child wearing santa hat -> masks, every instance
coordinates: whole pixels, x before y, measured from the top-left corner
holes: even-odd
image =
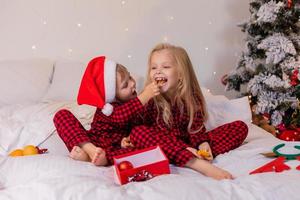
[[[118,155],[132,151],[135,148],[129,145],[129,139],[125,138],[130,134],[131,126],[137,117],[143,110],[145,105],[150,99],[159,94],[159,87],[155,82],[150,84],[137,96],[136,89],[136,85],[135,81],[125,67],[107,59],[103,55],[90,61],[83,76],[80,87],[77,100],[79,104],[87,104],[97,107],[90,130],[86,130],[75,116],[69,111],[65,109],[58,111],[55,115],[53,120],[59,135],[66,145],[70,153],[70,157],[76,160],[89,161],[96,165],[104,166],[113,163],[113,156]],[[123,145],[128,148],[121,148],[121,140]]]

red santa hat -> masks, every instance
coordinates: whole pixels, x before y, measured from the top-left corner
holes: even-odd
[[[102,108],[103,113],[108,116],[113,112],[113,107],[110,103],[115,99],[116,83],[116,63],[107,59],[104,55],[100,57],[97,57],[91,60],[88,64],[82,79],[78,94],[77,101],[79,105],[84,104],[95,106],[98,108]]]

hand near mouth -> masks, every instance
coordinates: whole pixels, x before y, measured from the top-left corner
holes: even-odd
[[[155,81],[146,86],[142,92],[138,97],[142,104],[144,105],[152,98],[160,94],[160,89],[158,84]]]

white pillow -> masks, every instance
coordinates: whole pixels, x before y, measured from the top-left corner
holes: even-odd
[[[41,148],[45,148],[47,149],[49,154],[54,155],[69,155],[69,152],[66,146],[63,141],[59,136],[56,130],[54,134],[53,134],[43,142],[40,146]]]
[[[75,116],[83,125],[87,129],[89,129],[92,120],[95,112],[95,107],[84,105],[78,106],[76,102],[72,102],[64,101],[56,102],[54,101],[50,103],[43,103],[27,105],[26,104],[22,104],[6,106],[0,108],[0,119],[1,123],[0,128],[0,154],[4,155],[10,152],[14,149],[23,147],[30,144],[35,145],[39,145],[55,132],[55,127],[53,122],[53,118],[56,112],[61,109],[65,108],[71,111]]]
[[[86,66],[85,64],[77,61],[61,60],[60,60],[55,63],[54,69],[54,73],[51,85],[47,93],[44,97],[43,101],[52,100],[73,101],[77,100],[77,94],[80,86],[81,80],[85,70]]]
[[[206,122],[205,121],[205,126],[207,130],[211,130],[218,127],[219,126],[233,121],[240,120],[244,122],[249,125],[250,124],[252,119],[252,115],[247,95],[246,97],[245,97],[229,100],[229,99],[222,95],[213,95],[206,90],[208,89],[202,88],[202,91],[206,102],[206,106],[208,114],[208,118]]]
[[[11,104],[32,102],[36,102],[40,101],[43,96],[46,92],[49,86],[53,71],[53,61],[46,59],[29,59],[25,60],[6,60],[0,61],[0,106]]]

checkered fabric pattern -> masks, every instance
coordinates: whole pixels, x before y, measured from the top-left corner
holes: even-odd
[[[233,121],[235,122],[228,123],[218,127],[208,132],[207,133],[209,137],[209,142],[214,156],[225,153],[236,148],[240,146],[246,138],[248,133],[248,126],[242,121]]]
[[[198,145],[206,141],[210,144],[214,156],[227,152],[240,146],[246,137],[248,132],[248,127],[243,121],[237,121],[223,125],[211,131],[207,132],[203,124],[203,118],[200,112],[196,113],[192,126],[192,130],[200,130],[196,133],[192,134],[188,133],[187,128],[189,120],[186,109],[182,115],[179,108],[175,107],[172,109],[173,119],[173,125],[171,128],[167,128],[164,123],[162,117],[157,120],[156,121],[157,111],[153,101],[150,101],[145,108],[144,125],[134,127],[130,135],[131,141],[137,148],[144,148],[157,145],[160,145],[167,157],[169,158],[170,162],[178,166],[183,166],[191,159],[195,156],[185,148],[190,147],[198,148]]]
[[[176,165],[181,166],[185,166],[183,165],[195,156],[190,152],[185,149],[189,146],[181,140],[176,138],[175,136],[171,134],[171,132],[165,130],[165,131],[158,129],[160,128],[146,126],[144,125],[140,125],[142,126],[137,126],[133,128],[131,133],[130,136],[131,141],[136,148],[140,149],[150,147],[157,145],[161,147],[163,151],[166,155],[170,162]]]
[[[97,109],[92,122],[90,130],[85,130],[81,123],[79,121],[69,110],[63,109],[57,112],[54,117],[53,121],[59,135],[64,142],[70,152],[74,146],[77,146],[82,143],[89,142],[93,143],[95,146],[103,148],[106,152],[107,158],[110,164],[112,164],[112,158],[114,155],[118,155],[129,152],[133,150],[132,148],[121,149],[120,144],[123,137],[128,136],[131,130],[131,123],[139,112],[143,111],[143,106],[137,97],[123,104],[115,102],[111,104],[115,107],[113,113],[109,116],[104,115],[101,110],[102,109]]]

